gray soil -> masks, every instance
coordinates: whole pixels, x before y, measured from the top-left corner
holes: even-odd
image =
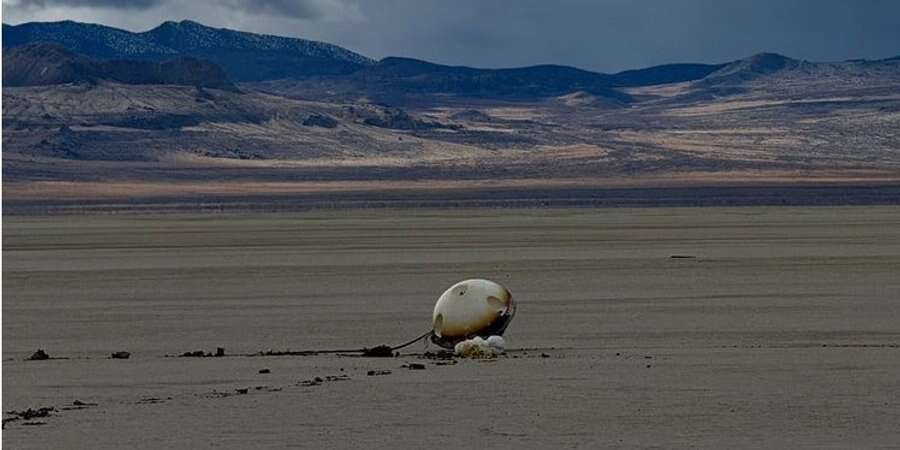
[[[746,208],[718,208],[318,211],[298,214],[6,217],[3,226],[3,412],[54,407],[48,416],[7,422],[1,438],[8,448],[424,448],[700,447],[713,448],[869,448],[894,446],[900,438],[900,207]],[[230,356],[260,351],[358,347],[398,343],[428,330],[434,300],[451,283],[477,275],[506,283],[520,305],[507,333],[508,356],[489,361],[460,360],[454,364],[422,358],[423,344],[413,345],[398,358],[364,358],[334,355],[262,357]],[[205,358],[165,357],[195,350],[214,351],[223,346],[228,356]],[[48,361],[24,361],[39,347],[51,355]],[[107,359],[115,351],[130,351],[130,359]],[[425,371],[403,368],[407,363],[424,363]]]

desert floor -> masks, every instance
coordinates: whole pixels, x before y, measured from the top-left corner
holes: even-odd
[[[6,217],[3,221],[3,411],[55,406],[51,416],[6,423],[1,439],[7,448],[424,448],[779,447],[802,448],[872,448],[898,446],[900,434],[900,207],[748,207],[736,208],[380,210],[317,211],[292,214],[107,215],[56,217]],[[341,356],[239,356],[265,350],[347,348],[398,343],[428,330],[434,301],[447,286],[469,277],[487,277],[507,284],[520,306],[506,336],[510,353],[496,360],[434,361],[420,355],[436,347],[416,344],[394,359]],[[229,356],[218,358],[166,357],[196,350],[214,351],[223,346]],[[61,359],[24,361],[38,347]],[[131,351],[130,360],[108,359],[110,352]],[[423,363],[425,370],[404,369],[406,363]],[[368,376],[369,370],[389,370],[391,374]],[[97,405],[75,407],[76,400]]]

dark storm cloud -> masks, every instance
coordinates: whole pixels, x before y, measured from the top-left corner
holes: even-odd
[[[102,0],[4,0],[4,20],[12,22],[68,19],[103,23],[135,30],[146,30],[165,20],[191,19],[206,24],[264,33],[302,37],[335,43],[376,58],[392,55],[415,57],[442,63],[494,67],[554,63],[572,65],[602,71],[614,71],[672,62],[725,62],[766,50],[808,60],[838,60],[852,58],[879,58],[900,55],[900,27],[896,26],[896,17],[900,17],[900,2],[871,0],[504,0],[376,0],[141,0],[125,2]]]
[[[224,6],[249,14],[283,15],[291,18],[300,19],[314,19],[319,18],[325,15],[327,11],[327,3],[314,1],[284,0],[222,0],[220,3]]]
[[[166,0],[20,0],[17,2],[8,2],[19,7],[40,9],[51,7],[92,7],[103,8],[126,9],[134,9],[138,10],[151,8],[164,2]],[[4,1],[4,5],[9,4]]]

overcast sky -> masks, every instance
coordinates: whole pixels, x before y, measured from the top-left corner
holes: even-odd
[[[211,26],[328,41],[377,59],[388,55],[414,57],[447,64],[499,67],[554,63],[610,72],[672,62],[726,62],[765,50],[816,61],[900,56],[900,0],[533,0],[191,0],[3,0],[3,23],[68,19],[109,25],[142,32],[166,20],[191,19]]]

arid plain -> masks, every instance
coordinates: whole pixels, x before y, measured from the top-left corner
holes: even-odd
[[[699,447],[888,448],[900,441],[900,302],[900,207],[816,207],[391,210],[350,210],[279,214],[88,215],[65,217],[5,217],[3,229],[3,411],[55,406],[57,410],[28,427],[20,420],[5,423],[3,445],[13,448],[130,448],[395,447],[500,448]],[[347,348],[398,343],[428,330],[433,303],[442,290],[460,279],[478,276],[505,282],[520,304],[507,335],[509,354],[497,360],[424,360],[420,343],[393,359],[338,356],[240,356],[260,351]],[[192,358],[166,356],[225,347],[226,357]],[[58,360],[25,361],[39,347]],[[130,360],[108,359],[116,351],[131,351]],[[403,368],[408,363],[424,363],[425,370]]]

